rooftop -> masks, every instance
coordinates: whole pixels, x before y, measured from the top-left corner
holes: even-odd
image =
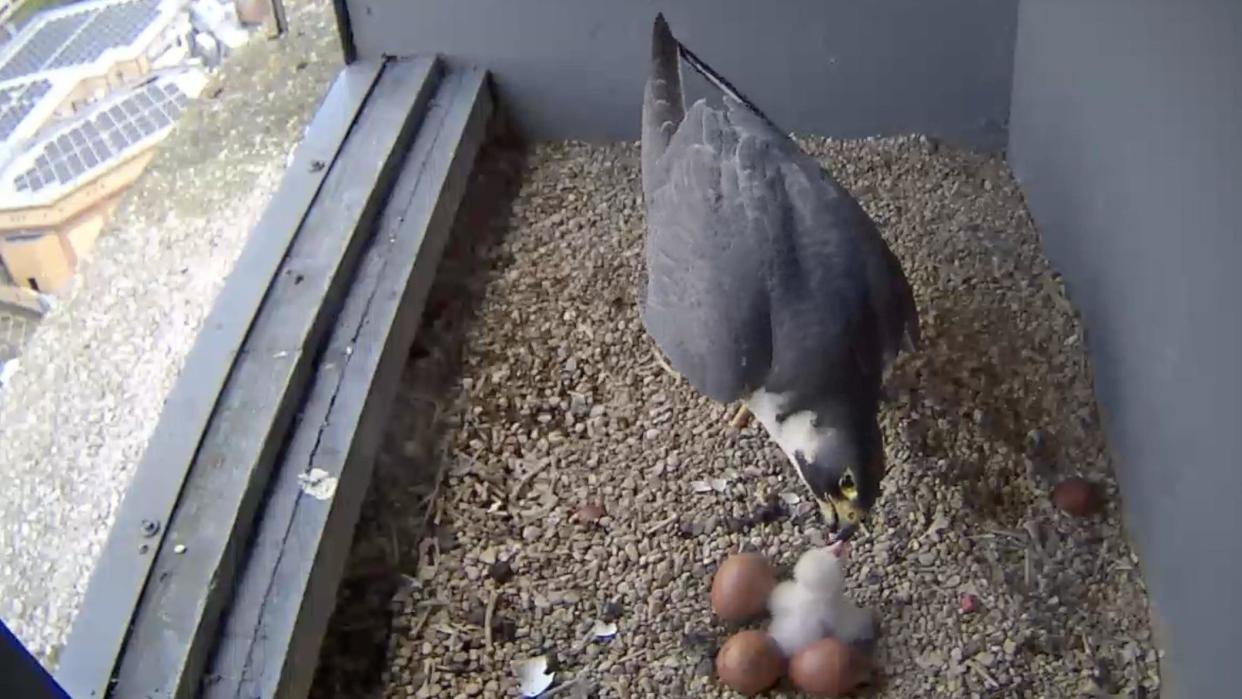
[[[0,208],[11,209],[35,207],[53,202],[112,166],[158,142],[169,132],[191,98],[197,97],[207,78],[197,69],[181,69],[158,74],[134,89],[107,98],[82,115],[42,135],[0,169]]]
[[[33,19],[9,42],[0,49],[0,162],[7,161],[22,148],[23,142],[37,135],[57,108],[84,79],[105,75],[114,64],[139,58],[153,39],[183,11],[183,3],[178,0],[89,0],[42,13]]]
[[[33,19],[0,55],[0,81],[26,76],[36,72],[71,68],[95,63],[111,50],[123,49],[132,45],[160,18],[162,0],[93,0],[49,11]]]

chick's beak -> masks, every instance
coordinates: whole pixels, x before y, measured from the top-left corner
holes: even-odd
[[[867,515],[867,510],[854,501],[844,498],[835,498],[829,495],[827,499],[821,500],[819,504],[821,513],[827,523],[834,543],[847,541],[855,534]]]

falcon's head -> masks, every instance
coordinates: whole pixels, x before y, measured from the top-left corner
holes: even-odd
[[[878,496],[884,469],[884,454],[882,440],[876,421],[873,417],[850,425],[836,426],[817,425],[811,432],[815,437],[798,445],[788,445],[789,456],[802,479],[810,489],[831,532],[834,541],[847,541],[866,519]]]

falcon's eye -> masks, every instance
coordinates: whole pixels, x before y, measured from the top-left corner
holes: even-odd
[[[856,498],[857,494],[857,488],[851,473],[847,472],[840,479],[838,485],[843,495],[847,498],[852,500]]]

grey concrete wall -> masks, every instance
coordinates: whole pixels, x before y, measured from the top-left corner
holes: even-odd
[[[739,0],[347,0],[358,56],[403,55],[429,51],[480,62],[494,72],[502,99],[524,132],[534,138],[637,139],[642,88],[647,72],[651,23],[657,11],[664,11],[677,36],[788,130],[849,137],[918,132],[982,148],[1001,148],[1005,144],[1017,0],[784,0],[769,2]]]
[[[1119,473],[1130,530],[1138,545],[1151,598],[1170,652],[1163,667],[1176,695],[1201,699],[1236,696],[1237,657],[1242,643],[1242,564],[1242,331],[1242,278],[1237,269],[1242,260],[1242,3],[1207,0],[1160,2],[1150,0],[1022,0],[1016,51],[1010,153],[1054,263],[1064,272],[1073,299],[1083,312],[1110,439],[1119,458]]]

